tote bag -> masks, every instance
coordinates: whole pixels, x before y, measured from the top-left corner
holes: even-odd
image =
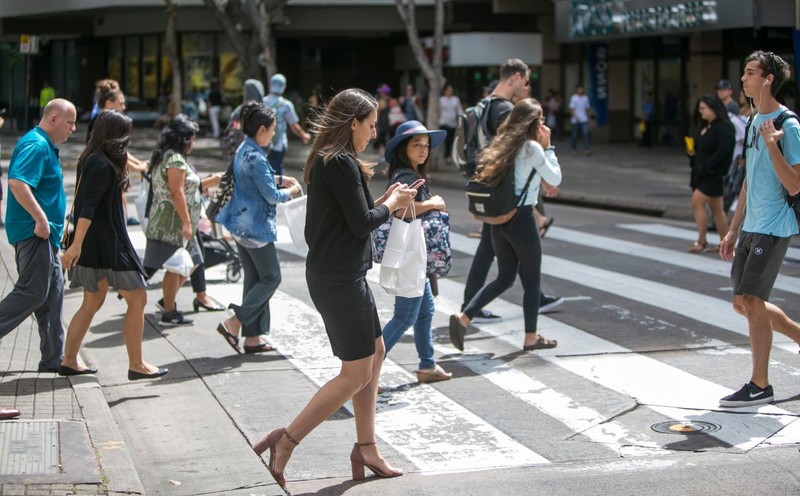
[[[389,294],[405,297],[418,297],[423,295],[425,286],[427,257],[425,241],[421,220],[412,215],[413,221],[407,222],[398,220],[392,222],[383,257],[380,271],[379,284]]]
[[[308,251],[308,246],[305,240],[304,232],[305,228],[306,210],[308,196],[304,195],[284,203],[278,205],[289,229],[293,245],[297,250],[304,251]]]

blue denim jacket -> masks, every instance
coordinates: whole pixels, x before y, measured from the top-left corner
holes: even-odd
[[[234,235],[261,242],[271,243],[276,241],[276,204],[290,200],[291,197],[287,190],[277,190],[274,172],[267,159],[267,155],[252,138],[247,137],[239,147],[234,160],[234,192],[229,202],[224,205],[217,217],[217,222],[221,224]]]

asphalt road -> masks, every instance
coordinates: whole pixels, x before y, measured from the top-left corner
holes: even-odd
[[[556,221],[544,242],[543,287],[546,293],[567,297],[568,301],[538,322],[542,335],[560,342],[552,351],[522,352],[522,291],[519,283],[487,308],[504,317],[501,323],[474,326],[468,334],[465,353],[458,353],[449,343],[446,318],[458,308],[476,240],[464,236],[478,225],[466,214],[461,191],[433,188],[445,197],[452,215],[454,264],[450,277],[441,281],[434,322],[437,360],[455,378],[432,386],[417,384],[413,374],[418,364],[410,330],[387,358],[381,380],[388,391],[380,396],[377,419],[380,449],[389,460],[407,471],[400,479],[351,482],[348,455],[355,439],[352,415],[347,405],[310,435],[295,452],[286,474],[292,494],[475,495],[512,494],[582,495],[611,494],[797,494],[800,489],[798,461],[800,398],[798,346],[776,335],[770,374],[778,401],[762,408],[721,410],[716,401],[749,380],[750,361],[746,321],[733,313],[730,304],[729,265],[713,254],[693,255],[685,253],[694,236],[690,223],[562,206],[547,206]],[[102,371],[98,378],[128,444],[147,494],[282,494],[249,446],[270,429],[287,424],[321,385],[339,370],[304,285],[304,256],[294,250],[282,230],[279,244],[283,282],[272,302],[273,328],[271,339],[281,352],[237,357],[214,330],[222,313],[189,314],[196,322],[190,327],[160,328],[154,305],[149,303],[145,339],[145,357],[150,363],[171,368],[166,380],[136,383],[125,381],[125,357],[120,330],[124,305],[109,295],[103,320],[96,321],[85,341],[84,356]],[[800,252],[791,249],[772,299],[792,316],[800,319]],[[241,286],[224,281],[224,266],[208,269],[209,293],[224,303],[239,301]],[[377,273],[370,274],[382,321],[390,319],[394,300],[377,285]],[[71,316],[81,301],[79,293],[67,292],[64,316]],[[188,286],[179,293],[179,307],[188,311],[193,296]],[[135,246],[145,247],[140,229],[130,230]],[[157,285],[148,292],[151,303],[161,297]]]

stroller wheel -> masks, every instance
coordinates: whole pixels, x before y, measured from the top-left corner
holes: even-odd
[[[241,264],[236,262],[232,262],[227,265],[226,272],[226,278],[229,282],[234,283],[238,282],[241,277]]]

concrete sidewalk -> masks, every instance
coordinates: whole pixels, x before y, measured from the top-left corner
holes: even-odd
[[[94,376],[60,377],[55,374],[36,372],[39,357],[37,324],[31,318],[0,342],[0,406],[19,408],[23,414],[17,419],[0,422],[0,495],[143,494],[144,490],[127,446],[111,413],[105,394]],[[666,148],[643,149],[632,145],[603,145],[594,147],[592,156],[570,154],[567,142],[557,142],[556,147],[564,173],[560,197],[546,200],[681,219],[691,219],[688,161],[680,149]],[[202,137],[197,139],[191,162],[202,172],[223,171],[227,165],[222,159],[218,140]],[[85,128],[81,127],[68,142],[59,146],[65,170],[65,187],[70,194],[75,184],[74,166],[84,146]],[[12,290],[16,275],[13,249],[0,234],[0,297]],[[158,132],[151,129],[136,129],[131,146],[132,154],[147,159],[158,141]],[[455,191],[463,189],[465,179],[453,166],[431,172],[431,184]],[[292,140],[285,162],[286,170],[299,178],[308,148]],[[4,129],[0,136],[2,143],[1,165],[5,168],[19,134]],[[107,301],[95,319],[97,324],[119,317],[116,302]],[[65,308],[65,326],[74,312]],[[366,158],[378,158],[370,148]]]

